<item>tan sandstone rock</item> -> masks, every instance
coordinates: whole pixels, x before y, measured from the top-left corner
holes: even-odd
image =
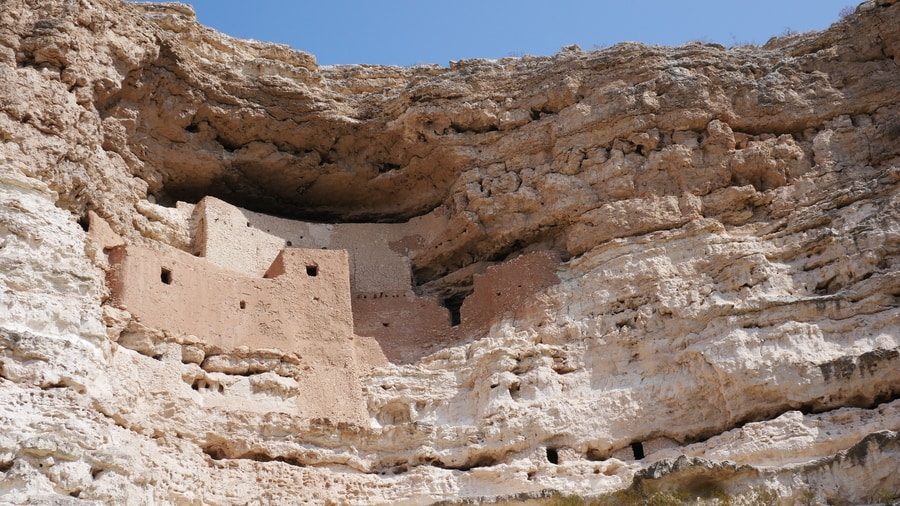
[[[134,504],[430,504],[438,502],[552,504],[562,495],[644,500],[653,493],[695,498],[742,497],[745,502],[864,504],[895,500],[899,494],[900,379],[900,143],[900,2],[868,1],[826,31],[773,39],[762,48],[693,43],[669,49],[624,42],[608,49],[402,68],[365,65],[319,67],[312,56],[283,46],[231,38],[198,24],[190,6],[117,1],[6,0],[0,7],[0,425],[0,502]],[[121,275],[143,279],[125,287]]]

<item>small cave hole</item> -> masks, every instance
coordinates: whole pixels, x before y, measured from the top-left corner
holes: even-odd
[[[446,464],[442,461],[438,459],[428,459],[425,463],[433,467],[439,468],[446,469]]]
[[[397,170],[401,168],[401,165],[389,163],[385,163],[378,166],[377,169],[379,173],[385,173]]]
[[[239,304],[240,309],[246,309],[246,301],[242,300],[241,300]]]
[[[83,230],[83,231],[88,232],[89,230],[89,218],[87,214],[85,214],[78,219],[78,223]]]
[[[248,221],[246,224],[247,227],[251,227],[252,226],[250,222]]]
[[[607,456],[602,452],[597,449],[589,448],[587,451],[585,456],[587,460],[592,461],[603,461],[607,460]]]
[[[390,326],[388,322],[382,322],[382,326],[384,327],[388,327]]]
[[[547,460],[552,464],[556,465],[559,463],[559,459],[558,452],[556,448],[548,447],[546,451]]]
[[[224,449],[218,446],[209,445],[211,446],[201,447],[202,451],[213,460],[222,460],[228,458],[228,456]]]
[[[224,150],[229,152],[233,152],[241,148],[239,144],[231,141],[221,136],[216,136],[215,140]]]
[[[92,479],[97,479],[99,475],[103,472],[103,468],[92,467],[91,470],[91,475]]]
[[[306,268],[306,274],[311,277],[314,277],[318,275],[318,266],[314,265],[307,265]]]
[[[191,123],[184,129],[188,132],[191,133],[195,133],[199,132],[199,125],[195,123]]]
[[[810,402],[811,403],[803,403],[799,406],[798,410],[805,415],[813,414],[817,412],[816,407],[814,403]]]
[[[488,455],[479,455],[471,458],[466,462],[461,465],[446,465],[441,468],[463,471],[468,471],[475,468],[491,467],[497,465],[498,460]]]
[[[634,442],[630,444],[632,451],[636,460],[642,460],[645,456],[643,445],[641,442]]]
[[[636,147],[636,153],[643,156],[645,153],[645,149],[643,145],[638,144]]]
[[[80,495],[82,491],[81,489],[77,489],[68,494],[70,495],[69,496],[76,498],[78,498]]]
[[[7,462],[0,462],[0,473],[4,473],[10,470],[14,464],[14,460],[11,460]]]
[[[293,245],[292,241],[288,240],[286,242],[286,246],[288,247],[292,247]]]
[[[172,273],[171,269],[162,266],[160,275],[160,279],[163,284],[170,285],[172,282]]]

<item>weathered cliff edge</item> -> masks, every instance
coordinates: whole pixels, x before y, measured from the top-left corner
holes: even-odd
[[[318,67],[311,56],[275,45],[231,39],[197,24],[189,8],[176,4],[135,5],[109,0],[5,0],[0,8],[0,234],[0,501],[16,503],[211,504],[255,503],[422,504],[444,501],[551,503],[551,490],[590,497],[630,487],[711,496],[777,497],[781,504],[877,502],[900,495],[900,308],[900,195],[900,2],[872,0],[824,32],[775,39],[762,47],[725,48],[710,43],[661,48],[629,43],[598,51],[404,68],[369,66]],[[446,226],[417,247],[411,260],[417,293],[458,301],[471,291],[473,275],[524,252],[550,250],[561,258],[557,284],[533,296],[515,315],[501,315],[486,336],[474,335],[408,364],[359,371],[362,392],[341,393],[365,398],[369,424],[297,416],[294,401],[305,394],[274,350],[244,350],[198,366],[182,336],[156,333],[105,302],[107,258],[82,230],[92,210],[129,242],[188,249],[192,230],[176,200],[194,201],[207,194],[256,211],[322,221],[399,222],[432,212],[446,217]]]

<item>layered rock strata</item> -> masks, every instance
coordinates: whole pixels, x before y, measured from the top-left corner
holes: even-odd
[[[685,497],[743,496],[786,504],[885,502],[899,496],[900,274],[900,2],[871,0],[825,31],[773,39],[760,48],[694,43],[671,49],[628,43],[597,52],[570,49],[555,56],[451,62],[449,67],[318,66],[312,56],[277,45],[232,39],[198,24],[189,6],[96,0],[6,0],[0,8],[0,427],[0,499],[11,503],[208,504],[268,503],[427,504],[443,501],[554,503],[553,491],[590,497],[625,491],[673,491]],[[390,338],[392,364],[348,353],[344,377],[326,392],[303,389],[304,359],[276,347],[212,350],[205,337],[139,319],[109,295],[110,253],[119,247],[195,251],[196,228],[185,208],[208,194],[253,212],[334,225],[373,223],[419,228],[404,234],[410,298],[434,298],[448,308],[486,312],[487,327],[463,331],[432,349],[417,335]],[[508,305],[478,298],[480,282],[525,258],[553,258],[537,283]],[[326,418],[298,408],[322,395],[359,400],[353,416]]]

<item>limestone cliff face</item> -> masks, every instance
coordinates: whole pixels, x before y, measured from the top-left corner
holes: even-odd
[[[457,500],[553,503],[552,491],[590,497],[630,489],[630,498],[663,489],[693,496],[732,495],[784,504],[877,502],[900,496],[900,264],[900,2],[871,0],[824,32],[774,39],[762,47],[725,48],[710,43],[663,48],[624,43],[602,51],[568,50],[554,56],[452,62],[450,67],[318,66],[312,56],[276,45],[233,39],[198,25],[190,8],[179,4],[127,4],[113,0],[5,0],[0,9],[0,428],[0,501],[16,503],[205,504],[281,503],[420,504]],[[186,208],[207,194],[256,212],[327,222],[423,222],[417,244],[407,249],[415,295],[462,303],[481,275],[523,254],[547,251],[561,259],[553,283],[494,318],[489,330],[462,335],[410,363],[348,368],[355,391],[326,394],[360,401],[368,421],[310,418],[297,411],[298,402],[324,394],[304,391],[304,359],[249,347],[218,354],[196,337],[148,327],[124,308],[109,304],[104,247],[84,232],[91,211],[129,244],[191,251],[194,231]]]

